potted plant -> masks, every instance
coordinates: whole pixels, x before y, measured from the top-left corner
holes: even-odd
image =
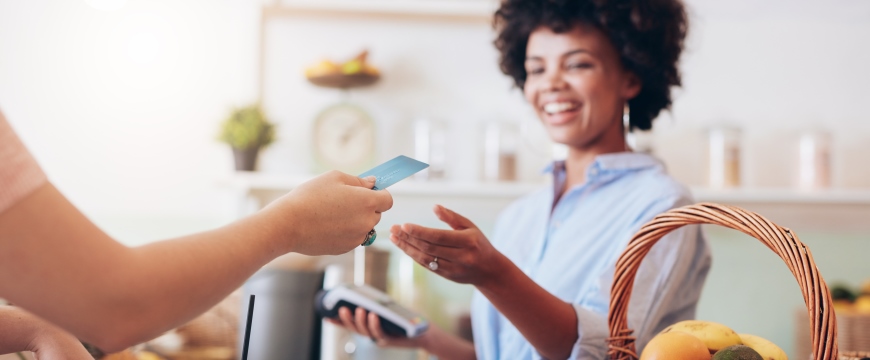
[[[221,129],[218,139],[223,142],[229,144],[233,151],[235,162],[236,171],[253,171],[256,166],[257,157],[259,150],[271,144],[275,138],[274,125],[265,116],[259,104],[255,104],[241,108],[236,109],[222,122]]]

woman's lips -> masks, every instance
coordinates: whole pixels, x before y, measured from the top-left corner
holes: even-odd
[[[543,108],[544,118],[547,124],[557,126],[566,124],[570,122],[576,117],[579,112],[580,107],[578,103],[572,102],[552,102],[550,103],[544,104]]]

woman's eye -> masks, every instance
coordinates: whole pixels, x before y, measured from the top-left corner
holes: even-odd
[[[527,68],[526,70],[528,75],[535,75],[540,74],[544,72],[544,69],[539,67],[535,67],[533,68]]]
[[[579,62],[577,63],[571,63],[566,66],[570,69],[584,69],[591,68],[593,64],[584,62]]]

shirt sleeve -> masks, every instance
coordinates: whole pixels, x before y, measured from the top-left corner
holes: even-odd
[[[638,270],[628,309],[628,323],[637,339],[636,348],[639,355],[650,339],[667,326],[680,321],[694,318],[697,303],[711,263],[709,248],[697,225],[680,227],[665,236],[647,254]],[[607,340],[609,333],[607,318],[616,258],[613,264],[600,278],[599,286],[574,306],[578,322],[578,339],[572,351],[571,359],[598,360],[607,359]],[[632,235],[655,216],[673,208],[690,204],[692,200],[684,195],[658,201],[646,210],[631,229]]]
[[[0,115],[0,214],[44,184],[47,180],[45,175],[35,160],[17,136],[1,112]]]

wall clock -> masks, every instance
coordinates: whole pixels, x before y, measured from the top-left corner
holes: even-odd
[[[315,172],[320,173],[334,169],[355,175],[365,171],[374,165],[375,155],[375,125],[370,116],[360,107],[347,103],[341,103],[327,107],[314,119],[313,149],[315,160]]]

